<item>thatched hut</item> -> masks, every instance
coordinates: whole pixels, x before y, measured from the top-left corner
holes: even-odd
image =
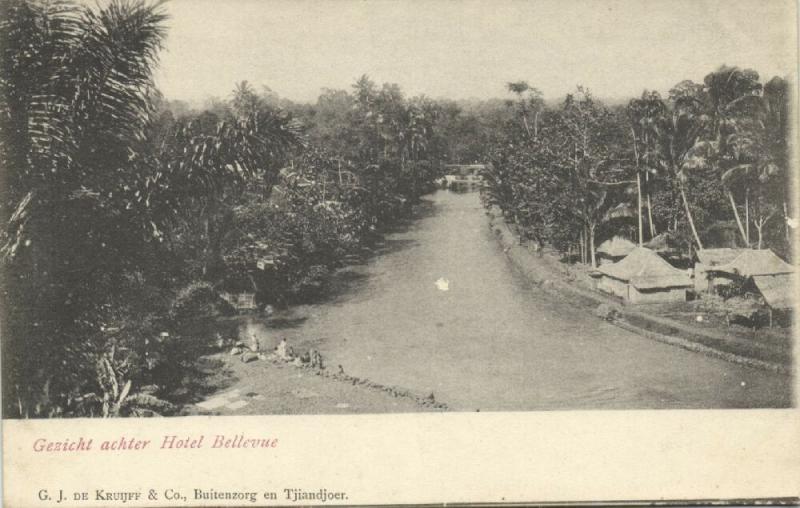
[[[677,250],[673,237],[669,232],[664,232],[655,236],[648,241],[644,243],[644,247],[659,253],[664,252],[671,252]]]
[[[765,302],[770,309],[783,311],[793,309],[796,303],[795,296],[797,285],[797,276],[794,274],[780,274],[773,276],[757,276],[753,277],[754,283],[757,288],[763,297]]]
[[[637,247],[619,262],[602,266],[598,269],[599,279],[597,285],[598,289],[620,297],[631,303],[656,303],[685,301],[687,288],[691,287],[691,281],[687,273],[673,267],[658,255],[649,249]]]
[[[737,248],[710,248],[696,251],[697,261],[694,267],[694,288],[698,293],[713,290],[715,283],[714,271],[713,268],[731,262],[745,250]],[[716,281],[717,284],[726,284],[730,282],[729,279],[723,279]]]
[[[795,273],[795,268],[778,257],[772,250],[768,249],[754,250],[756,249],[742,249],[740,253],[733,259],[726,263],[711,267],[709,270],[721,274],[728,274],[747,278],[747,277],[770,276]]]
[[[669,263],[677,268],[687,268],[691,265],[691,261],[687,257],[684,243],[672,232],[667,231],[659,234],[650,239],[649,241],[645,242],[643,246],[657,253]]]
[[[730,262],[708,268],[709,272],[713,273],[715,280],[725,278],[731,280],[742,280],[746,282],[752,281],[754,288],[762,295],[770,313],[770,321],[772,321],[772,310],[785,311],[793,309],[795,305],[794,289],[796,281],[795,272],[795,267],[787,263],[768,249],[759,250],[745,249]]]
[[[601,243],[596,250],[596,253],[601,263],[602,264],[619,261],[632,252],[637,246],[635,243],[621,236],[615,236]]]

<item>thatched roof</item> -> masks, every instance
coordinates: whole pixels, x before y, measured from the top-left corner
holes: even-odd
[[[657,235],[644,244],[645,247],[656,252],[670,252],[678,249],[677,242],[672,234],[668,232],[664,232]]]
[[[753,276],[753,281],[769,306],[774,309],[784,309],[793,308],[795,304],[794,289],[795,291],[796,277],[792,274],[782,274],[778,275]]]
[[[784,261],[776,255],[769,249],[757,250],[749,249],[745,249],[733,260],[725,264],[710,267],[714,271],[739,275],[743,277],[748,277],[760,275],[767,275],[786,274],[795,272],[795,268]]]
[[[714,248],[710,249],[704,249],[695,251],[700,262],[708,267],[718,265],[722,265],[731,262],[746,249],[722,248]]]
[[[614,236],[614,237],[601,243],[596,251],[598,254],[602,254],[609,257],[620,257],[628,255],[633,250],[637,247],[636,244],[620,236]]]
[[[691,281],[687,273],[672,266],[651,250],[637,247],[619,262],[602,266],[598,269],[603,275],[629,283],[638,289],[651,289],[677,287],[691,287]]]
[[[631,218],[637,216],[637,211],[631,206],[626,203],[620,203],[614,207],[607,210],[604,216],[604,220],[609,221],[613,219],[622,218]]]

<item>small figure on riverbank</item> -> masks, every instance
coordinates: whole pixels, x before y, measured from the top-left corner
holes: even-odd
[[[275,351],[275,355],[282,360],[287,361],[291,361],[294,356],[293,349],[289,346],[288,346],[286,338],[282,338],[281,342],[276,346]]]
[[[277,355],[283,359],[286,355],[286,340],[287,339],[283,338],[276,347],[275,350],[276,355]]]
[[[312,368],[324,369],[324,366],[322,356],[318,350],[312,349],[310,352],[310,364]]]
[[[215,344],[218,349],[222,349],[226,346],[226,342],[222,335],[218,332],[215,335]]]
[[[250,350],[253,352],[258,353],[259,351],[260,346],[257,338],[255,334],[251,334],[251,339]]]

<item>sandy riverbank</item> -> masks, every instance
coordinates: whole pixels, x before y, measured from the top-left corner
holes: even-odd
[[[281,414],[342,414],[443,411],[447,409],[446,405],[400,387],[385,385],[352,376],[335,368],[320,369],[297,366],[289,362],[266,360],[243,362],[240,355],[231,355],[226,351],[213,356],[224,365],[220,372],[225,372],[217,380],[224,388],[188,409],[186,414],[233,414],[242,415]]]

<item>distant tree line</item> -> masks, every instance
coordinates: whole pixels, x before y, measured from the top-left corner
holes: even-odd
[[[787,81],[777,76],[763,84],[754,70],[723,66],[706,76],[703,83],[680,81],[664,99],[658,92],[647,90],[624,106],[608,107],[581,86],[557,107],[545,107],[539,92],[525,82],[507,84],[514,97],[515,121],[509,121],[488,152],[486,202],[499,208],[527,239],[540,246],[550,245],[595,267],[597,241],[620,233],[641,244],[659,235],[686,252],[707,247],[736,247],[769,248],[788,259],[792,233],[791,169],[789,165],[789,93]]]

